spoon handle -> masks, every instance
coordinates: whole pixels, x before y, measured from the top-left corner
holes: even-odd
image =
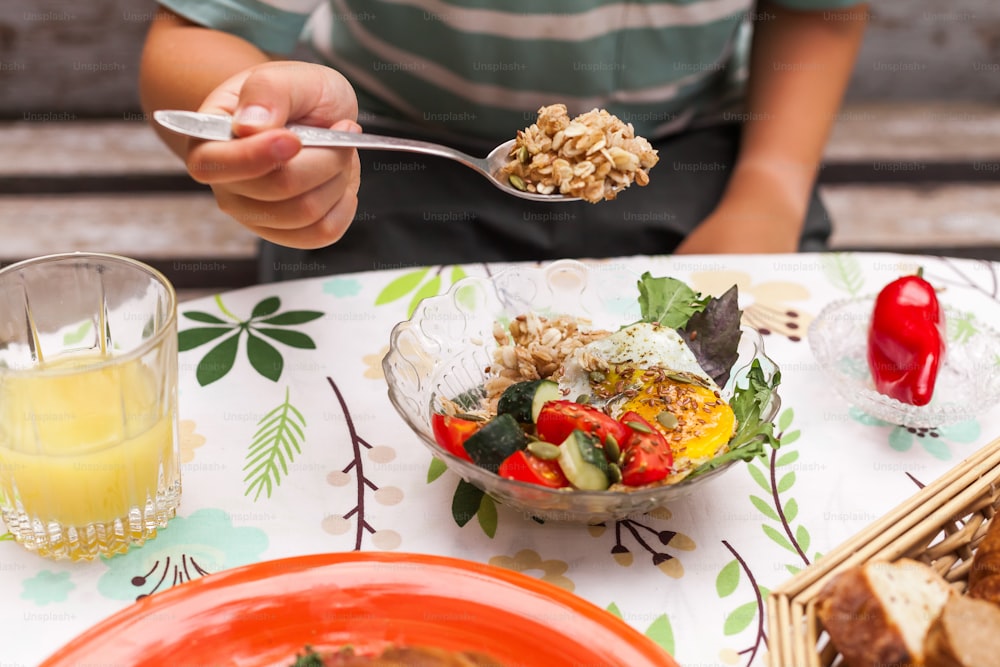
[[[411,139],[362,133],[352,133],[295,124],[286,127],[299,137],[304,146],[339,147],[352,147],[362,149],[374,149],[420,153],[453,159],[480,170],[485,169],[485,161],[444,145]]]
[[[473,157],[450,147],[434,143],[404,138],[362,133],[351,133],[292,123],[286,127],[295,133],[305,146],[330,147],[352,147],[362,149],[374,149],[420,153],[453,159],[486,174],[487,160]],[[229,115],[211,114],[181,110],[159,110],[154,112],[154,119],[162,126],[176,132],[201,139],[224,141],[232,139],[232,119]]]

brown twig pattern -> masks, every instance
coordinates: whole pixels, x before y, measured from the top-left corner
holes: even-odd
[[[362,455],[362,447],[371,449],[372,445],[365,440],[357,431],[350,412],[343,395],[332,378],[326,377],[327,381],[334,392],[345,419],[352,443],[353,459],[341,471],[348,474],[353,470],[355,474],[357,493],[357,504],[342,517],[348,520],[356,515],[356,525],[354,550],[360,552],[365,531],[373,534],[375,530],[368,522],[365,515],[365,489],[378,490],[378,486],[365,476]]]

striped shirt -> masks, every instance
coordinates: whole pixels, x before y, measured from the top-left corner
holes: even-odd
[[[358,94],[362,124],[372,117],[388,117],[451,134],[502,140],[534,121],[539,106],[562,102],[574,114],[601,107],[633,125],[637,134],[651,139],[664,136],[705,119],[738,110],[745,81],[750,21],[755,11],[755,0],[506,0],[502,3],[485,0],[159,0],[160,4],[197,23],[241,36],[271,54],[290,54],[302,43],[312,49],[317,61],[330,65],[350,79]],[[777,0],[792,9],[831,10],[857,4],[859,0]]]

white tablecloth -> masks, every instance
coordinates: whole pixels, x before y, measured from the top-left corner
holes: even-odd
[[[968,323],[1000,324],[999,266],[979,261],[882,254],[803,254],[783,256],[633,257],[602,262],[637,278],[643,271],[680,278],[701,292],[717,294],[737,283],[746,322],[766,331],[766,351],[781,367],[780,450],[766,462],[742,464],[707,484],[700,492],[650,515],[600,526],[536,522],[486,500],[473,509],[476,518],[460,526],[453,517],[452,504],[459,477],[433,468],[431,456],[389,405],[381,365],[393,324],[407,317],[416,298],[443,291],[463,275],[498,271],[501,265],[407,268],[257,286],[181,304],[181,331],[210,326],[209,319],[232,323],[273,318],[271,328],[286,331],[268,339],[274,352],[247,354],[247,332],[240,333],[238,353],[230,369],[209,353],[225,336],[180,353],[180,397],[184,488],[181,512],[156,539],[121,556],[89,563],[49,562],[29,553],[5,536],[0,542],[0,666],[33,666],[80,632],[143,596],[239,565],[300,554],[357,550],[383,550],[448,555],[515,569],[559,585],[616,614],[669,651],[684,666],[763,664],[768,641],[762,603],[771,589],[886,512],[1000,433],[1000,411],[941,428],[906,429],[865,416],[836,394],[813,357],[806,336],[812,318],[833,299],[877,292],[885,283],[920,266],[948,304],[968,315]]]

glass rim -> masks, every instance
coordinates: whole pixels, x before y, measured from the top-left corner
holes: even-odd
[[[146,263],[126,256],[113,253],[86,251],[71,251],[37,256],[18,261],[0,268],[0,281],[10,274],[37,265],[53,263],[69,260],[97,260],[131,267],[145,273],[165,288],[168,296],[168,315],[162,327],[153,335],[132,349],[118,355],[111,356],[97,363],[59,368],[32,367],[28,368],[9,368],[0,367],[0,374],[12,375],[35,374],[71,375],[121,363],[142,356],[150,350],[162,344],[167,332],[175,328],[177,324],[177,298],[175,288],[162,272]]]

